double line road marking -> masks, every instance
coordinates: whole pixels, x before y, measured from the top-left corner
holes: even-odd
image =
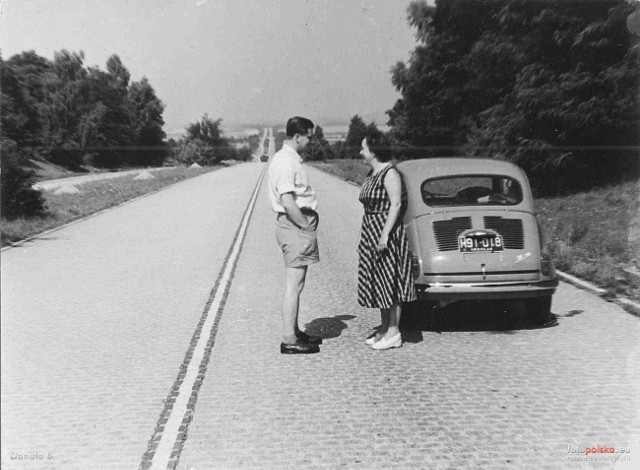
[[[217,279],[193,336],[176,380],[166,400],[165,405],[139,467],[140,470],[171,469],[176,468],[185,439],[188,427],[193,415],[200,388],[203,382],[222,313],[253,209],[266,171],[266,166],[258,180]]]

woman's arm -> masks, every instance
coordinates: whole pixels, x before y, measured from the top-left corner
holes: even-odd
[[[378,243],[378,250],[381,251],[387,248],[388,239],[389,235],[399,216],[401,208],[402,184],[401,179],[398,173],[394,168],[386,173],[384,180],[384,186],[388,194],[391,203],[388,215],[381,233],[380,239]]]

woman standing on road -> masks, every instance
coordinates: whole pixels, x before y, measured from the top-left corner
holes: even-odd
[[[362,186],[359,198],[364,207],[364,213],[358,249],[359,258],[358,273],[358,302],[361,306],[380,309],[382,323],[380,330],[368,337],[366,343],[373,349],[379,350],[402,347],[402,340],[399,328],[402,303],[416,300],[407,239],[402,221],[403,205],[403,185],[400,173],[391,163],[392,151],[389,141],[379,130],[363,139],[360,155],[372,169]]]

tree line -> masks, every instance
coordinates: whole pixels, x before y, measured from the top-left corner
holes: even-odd
[[[512,161],[525,169],[539,195],[586,189],[624,178],[638,177],[640,164],[640,46],[627,27],[627,18],[640,8],[638,0],[436,0],[435,7],[419,0],[408,7],[408,23],[416,32],[417,44],[407,63],[399,62],[391,69],[391,81],[401,96],[388,112],[390,136],[397,147],[399,159],[458,155],[497,158]],[[346,140],[342,143],[323,147],[325,158],[357,158],[362,137],[376,127],[375,123],[367,124],[357,115],[352,118]]]
[[[2,154],[2,216],[10,218],[42,212],[45,207],[44,199],[39,192],[32,189],[35,173],[30,162],[34,160],[45,160],[72,170],[81,171],[87,167],[109,168],[159,166],[167,162],[211,165],[226,159],[249,159],[250,149],[236,150],[222,135],[220,128],[221,119],[212,120],[205,114],[200,121],[189,125],[185,130],[185,136],[178,141],[166,141],[163,116],[164,106],[146,77],[138,81],[131,81],[130,73],[117,54],[110,56],[106,63],[106,71],[96,67],[86,67],[84,53],[63,50],[55,53],[52,61],[31,51],[14,55],[5,61],[0,57],[1,124],[0,131]]]
[[[362,117],[358,115],[354,115],[351,119],[345,140],[329,143],[324,136],[324,129],[319,125],[315,125],[313,137],[303,151],[305,160],[314,161],[320,161],[332,159],[352,159],[359,158],[362,140],[368,135],[373,132],[380,132],[378,126],[373,122],[366,124]],[[280,148],[286,137],[284,132],[276,133],[276,148]]]
[[[526,170],[540,193],[589,188],[638,172],[640,136],[640,46],[627,27],[627,19],[640,6],[636,0],[441,0],[436,0],[434,8],[423,2],[413,2],[408,9],[408,22],[416,31],[417,45],[407,64],[400,62],[392,68],[392,81],[401,96],[388,113],[392,136],[408,149],[407,156],[437,156],[455,153],[505,159],[515,162]]]
[[[106,70],[84,66],[84,54],[62,50],[54,54],[52,61],[31,51],[16,54],[4,62],[0,58],[2,101],[2,130],[3,148],[15,145],[20,152],[30,157],[42,158],[71,169],[79,169],[84,165],[109,168],[134,165],[160,165],[166,155],[163,113],[164,107],[148,80],[132,81],[128,70],[117,55],[113,55],[106,61]]]

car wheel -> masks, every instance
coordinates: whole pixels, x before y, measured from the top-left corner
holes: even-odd
[[[551,313],[552,296],[547,296],[526,300],[525,305],[526,313],[528,318],[537,324],[544,324],[550,319]]]

